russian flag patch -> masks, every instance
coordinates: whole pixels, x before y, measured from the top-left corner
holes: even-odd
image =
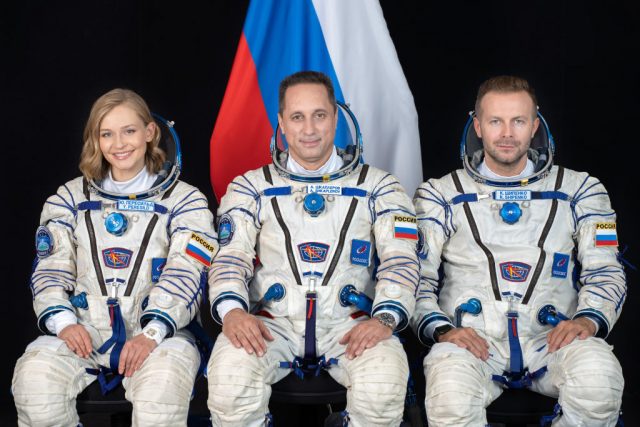
[[[608,222],[603,223],[595,223],[595,247],[608,246],[618,246],[618,243],[616,227],[616,223]]]
[[[192,232],[191,238],[186,246],[185,253],[189,256],[193,258],[207,267],[211,265],[215,252],[215,247],[206,240],[197,234]]]
[[[401,238],[413,240],[418,240],[417,221],[415,217],[404,216],[394,215],[394,238]]]

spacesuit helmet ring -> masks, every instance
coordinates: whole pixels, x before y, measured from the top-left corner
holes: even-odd
[[[143,199],[161,194],[171,187],[177,180],[181,172],[182,165],[180,140],[178,135],[174,128],[174,122],[167,120],[158,114],[152,113],[154,120],[160,131],[160,136],[159,147],[166,153],[166,158],[161,169],[157,173],[158,177],[150,189],[134,194],[124,194],[111,192],[101,188],[100,182],[90,180],[89,185],[92,191],[106,198],[115,200],[124,199]]]
[[[363,141],[358,122],[354,114],[350,109],[348,105],[342,102],[338,101],[338,121],[334,141],[338,154],[343,159],[344,165],[338,170],[328,175],[314,176],[306,176],[295,174],[286,169],[288,154],[286,138],[278,124],[274,133],[271,139],[270,146],[270,150],[273,164],[280,175],[287,178],[295,181],[308,182],[325,182],[335,180],[348,174],[354,170],[359,164],[364,163],[363,156]]]
[[[528,153],[528,157],[535,165],[533,174],[527,177],[518,178],[517,180],[507,178],[503,179],[489,179],[478,172],[478,167],[484,159],[484,151],[482,139],[478,137],[474,129],[473,120],[476,115],[474,111],[470,111],[469,116],[463,131],[460,144],[460,155],[465,169],[470,176],[476,181],[496,186],[521,186],[524,182],[530,184],[542,178],[547,175],[553,165],[553,160],[555,153],[555,143],[548,126],[547,123],[538,110],[537,117],[541,122],[530,143]]]

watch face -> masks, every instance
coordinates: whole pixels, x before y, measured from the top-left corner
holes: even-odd
[[[392,329],[395,329],[396,325],[396,323],[395,319],[393,315],[389,313],[380,313],[374,317],[384,325]]]

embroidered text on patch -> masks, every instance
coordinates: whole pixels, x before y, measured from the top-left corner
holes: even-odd
[[[210,266],[215,252],[215,247],[206,240],[197,234],[193,232],[185,250],[185,253],[206,266]]]
[[[555,253],[554,254],[552,270],[552,277],[565,278],[567,277],[568,268],[569,264],[569,254]]]
[[[368,241],[353,239],[352,241],[351,254],[350,258],[352,264],[356,265],[369,266],[369,259],[370,255],[371,243]]]
[[[417,221],[415,217],[404,216],[394,215],[394,238],[401,238],[413,240],[418,240]]]
[[[616,227],[616,223],[608,222],[603,223],[595,223],[595,247],[606,246],[618,246],[617,234]]]

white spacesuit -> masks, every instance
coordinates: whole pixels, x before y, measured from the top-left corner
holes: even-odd
[[[64,184],[45,204],[36,238],[38,257],[31,279],[34,307],[40,330],[45,334],[31,343],[16,364],[12,388],[21,426],[77,426],[78,420],[75,405],[76,396],[97,377],[103,384],[103,392],[116,385],[121,376],[112,379],[110,370],[117,371],[118,358],[125,340],[143,332],[160,342],[136,372],[123,380],[127,399],[133,403],[133,425],[173,426],[186,425],[188,407],[201,358],[193,336],[188,330],[197,320],[205,283],[202,279],[217,249],[212,215],[208,209],[206,198],[195,188],[177,179],[180,171],[180,155],[177,137],[170,128],[176,143],[176,160],[163,181],[147,191],[136,194],[115,194],[81,177]],[[88,330],[94,351],[85,359],[77,355],[47,327],[55,324],[52,319],[69,315]],[[167,334],[163,341],[157,334]]]
[[[336,163],[345,166],[324,176],[298,176],[287,167],[287,153],[273,150],[274,163],[239,176],[230,184],[219,208],[219,232],[220,251],[212,265],[209,276],[211,311],[215,320],[221,324],[220,305],[232,301],[260,317],[276,340],[267,342],[267,353],[258,357],[232,345],[224,334],[219,335],[208,365],[209,403],[214,425],[262,426],[267,415],[271,386],[294,370],[301,375],[305,368],[325,369],[347,389],[349,426],[389,426],[401,423],[408,375],[406,356],[396,336],[382,341],[351,361],[344,356],[345,346],[337,342],[353,327],[369,317],[357,307],[349,304],[344,297],[350,290],[365,293],[373,300],[372,313],[391,311],[398,319],[398,330],[406,327],[413,311],[418,280],[418,268],[416,252],[417,232],[412,204],[399,183],[392,175],[359,162],[361,145],[333,155],[328,164]],[[274,299],[263,297],[273,285],[281,291]]]
[[[419,187],[414,198],[420,233],[421,283],[412,323],[424,344],[433,343],[435,328],[448,324],[472,328],[489,343],[489,358],[485,363],[468,351],[448,342],[434,344],[425,361],[427,389],[425,402],[430,426],[483,426],[487,423],[484,409],[501,394],[503,386],[526,387],[549,396],[558,396],[562,415],[555,419],[554,426],[612,426],[618,418],[624,381],[619,363],[604,340],[617,320],[626,296],[625,274],[618,260],[615,215],[604,186],[592,176],[553,165],[553,141],[540,115],[541,124],[529,150],[529,173],[518,179],[492,179],[481,173],[482,145],[468,123],[462,143],[465,170],[458,170],[439,179],[431,179]],[[586,316],[597,325],[597,336],[574,342],[552,353],[547,352],[546,337],[553,326],[549,314],[557,314],[562,319]],[[443,267],[441,282],[437,271]]]

